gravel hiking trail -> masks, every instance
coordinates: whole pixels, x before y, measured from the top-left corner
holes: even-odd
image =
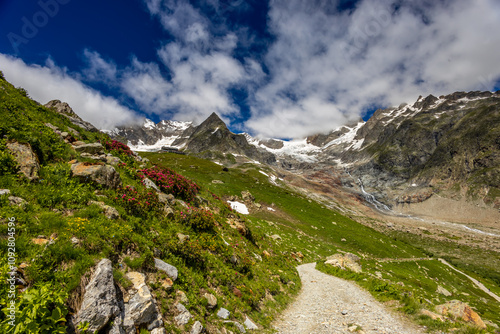
[[[302,283],[302,290],[293,303],[283,313],[272,326],[281,334],[325,334],[348,333],[407,334],[424,334],[423,330],[399,314],[392,311],[376,300],[367,292],[354,283],[332,276],[323,273],[315,269],[316,262],[297,266]]]

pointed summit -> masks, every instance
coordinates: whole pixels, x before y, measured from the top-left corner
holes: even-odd
[[[214,129],[218,127],[222,129],[223,128],[227,129],[227,126],[215,112],[213,112],[206,120],[199,125],[198,129]]]

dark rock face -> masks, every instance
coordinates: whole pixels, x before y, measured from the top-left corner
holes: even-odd
[[[94,126],[90,123],[85,121],[78,116],[66,102],[62,102],[59,100],[53,100],[44,105],[44,106],[57,112],[65,116],[74,124],[89,131],[98,132],[99,130]]]

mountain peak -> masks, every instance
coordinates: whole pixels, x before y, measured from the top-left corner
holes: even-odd
[[[218,115],[214,112],[206,119],[206,120],[199,125],[198,129],[214,129],[218,127],[222,129],[222,128],[226,128],[227,129],[226,125]]]

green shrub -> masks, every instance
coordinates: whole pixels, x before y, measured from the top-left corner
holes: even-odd
[[[50,284],[45,284],[38,287],[29,289],[20,295],[17,301],[16,317],[15,321],[16,327],[9,326],[8,319],[4,319],[0,325],[0,329],[2,333],[49,334],[59,333],[61,334],[66,333],[65,318],[68,312],[65,302],[67,298],[67,294],[58,287]],[[8,309],[4,308],[2,312],[6,313]]]

